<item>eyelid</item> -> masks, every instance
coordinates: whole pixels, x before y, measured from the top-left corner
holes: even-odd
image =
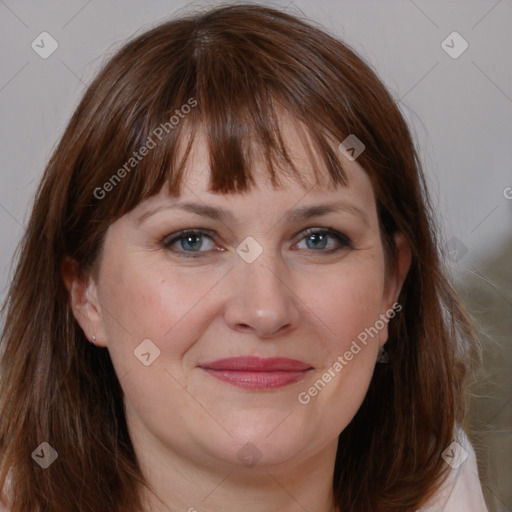
[[[217,236],[216,232],[208,229],[198,228],[188,228],[171,234],[164,237],[161,242],[165,248],[175,253],[187,258],[198,258],[213,251],[188,251],[173,249],[172,246],[187,235],[198,235],[205,236],[211,239],[214,243]],[[325,234],[337,240],[341,247],[329,250],[307,251],[313,253],[317,253],[317,255],[328,254],[332,254],[340,251],[343,249],[354,249],[353,243],[350,237],[341,232],[329,227],[321,227],[319,226],[306,228],[302,230],[294,236],[295,241],[294,245],[308,236],[315,234]],[[213,252],[225,252],[224,248]]]
[[[165,236],[160,243],[167,249],[172,250],[171,246],[173,245],[181,239],[188,235],[200,235],[208,237],[214,241],[216,237],[216,233],[212,230],[200,228],[188,228]],[[203,253],[208,251],[198,251],[198,253]],[[187,251],[178,251],[182,253]],[[192,250],[191,252],[193,254]]]
[[[301,238],[297,241],[300,241],[307,236],[318,233],[324,233],[334,238],[343,245],[351,249],[354,249],[353,243],[350,237],[349,237],[343,233],[338,231],[333,228],[319,227],[315,227],[311,228],[307,228],[299,232],[297,236]],[[317,251],[328,253],[333,251]]]

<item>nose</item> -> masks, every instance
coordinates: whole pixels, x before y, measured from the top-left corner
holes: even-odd
[[[236,268],[231,271],[228,286],[230,290],[229,299],[226,303],[224,316],[227,324],[230,328],[239,332],[250,333],[261,338],[270,338],[294,330],[298,325],[300,318],[299,306],[301,302],[294,289],[290,272],[286,268],[286,264],[279,258],[264,251],[255,262],[249,263],[241,259],[236,264]]]

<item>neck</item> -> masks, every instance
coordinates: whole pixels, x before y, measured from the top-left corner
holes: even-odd
[[[247,512],[267,512],[272,509],[282,512],[295,512],[299,510],[315,510],[315,512],[337,512],[338,508],[333,505],[333,492],[332,483],[337,443],[335,439],[312,457],[300,460],[294,460],[267,467],[245,467],[238,464],[220,463],[216,466],[207,464],[202,461],[188,459],[172,448],[162,446],[156,439],[146,437],[134,443],[137,458],[151,490],[143,489],[144,512],[206,512],[240,510]]]

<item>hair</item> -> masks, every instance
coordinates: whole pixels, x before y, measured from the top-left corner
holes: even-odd
[[[302,123],[334,186],[347,185],[341,153],[334,145],[354,133],[366,146],[357,161],[372,180],[386,260],[391,270],[397,262],[393,234],[403,232],[411,250],[412,262],[398,299],[404,310],[389,322],[388,364],[377,364],[367,395],[351,423],[340,433],[333,480],[335,502],[345,510],[364,512],[416,511],[436,490],[448,474],[441,453],[452,442],[456,426],[467,424],[468,386],[480,354],[474,326],[446,275],[425,178],[410,132],[396,104],[373,70],[346,44],[299,16],[263,6],[234,4],[191,14],[158,25],[125,44],[105,65],[88,88],[49,161],[37,191],[29,223],[17,251],[17,264],[2,311],[5,317],[0,366],[0,489],[12,512],[96,512],[100,510],[131,512],[142,510],[141,489],[148,485],[139,467],[126,424],[122,391],[107,349],[91,346],[74,317],[62,275],[62,263],[70,257],[84,277],[96,272],[107,227],[167,185],[170,195],[179,196],[184,169],[198,127],[204,130],[210,151],[211,191],[226,194],[247,191],[254,184],[252,142],[262,151],[272,185],[282,187],[278,177],[286,172],[301,179],[284,144],[279,125],[279,111]],[[58,451],[58,461],[43,471],[30,455],[45,440]],[[145,158],[136,157],[143,146],[148,147]]]

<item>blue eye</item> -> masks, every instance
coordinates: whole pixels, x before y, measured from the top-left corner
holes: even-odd
[[[196,258],[201,257],[201,253],[213,251],[218,252],[224,251],[224,249],[214,249],[215,245],[209,231],[191,229],[178,232],[165,238],[162,242],[163,246],[180,256]],[[303,238],[298,242],[299,244],[304,240],[306,243],[306,249],[323,254],[330,254],[347,248],[354,249],[351,240],[346,236],[332,229],[318,228],[309,228],[303,232]],[[204,239],[209,241],[210,248],[204,250]],[[334,239],[336,247],[329,247]]]
[[[212,237],[207,234],[207,232],[200,230],[186,230],[178,233],[171,239],[163,242],[164,247],[169,249],[174,252],[180,253],[187,257],[199,257],[193,254],[183,254],[183,253],[206,252],[208,251],[200,251],[203,245],[203,239],[206,238],[212,242],[213,242]],[[173,247],[178,244],[178,248]]]
[[[313,250],[325,253],[330,253],[335,252],[343,248],[348,248],[353,249],[352,241],[346,236],[332,229],[321,229],[309,228],[302,233],[306,234],[302,240],[306,240],[306,247]],[[328,250],[324,250],[329,244],[329,239],[334,240],[339,244],[343,247],[332,247]]]

